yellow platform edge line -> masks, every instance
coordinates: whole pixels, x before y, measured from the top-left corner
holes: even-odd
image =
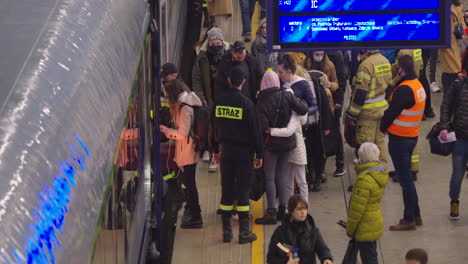
[[[264,264],[264,225],[256,225],[254,221],[253,221],[252,228],[252,232],[257,235],[257,240],[252,243],[251,252],[251,264]],[[252,41],[256,39],[256,33],[258,29],[259,25],[260,12],[261,8],[258,2],[256,2],[255,10],[251,21],[252,29],[251,33]],[[260,218],[263,216],[263,206],[264,202],[262,197],[259,201],[252,201],[252,211],[253,219]]]
[[[264,264],[264,225],[258,225],[253,221],[252,228],[252,232],[256,234],[257,240],[252,243],[251,252],[251,264]],[[263,216],[263,197],[258,201],[252,201],[252,211],[253,219],[260,218]]]

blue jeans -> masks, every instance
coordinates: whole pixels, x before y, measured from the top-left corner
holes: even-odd
[[[241,12],[243,29],[243,33],[246,33],[251,32],[251,19],[255,9],[256,0],[239,0]]]
[[[465,167],[468,160],[468,140],[458,139],[455,144],[454,149],[452,155],[452,168],[453,170],[450,183],[450,192],[449,194],[452,201],[458,201],[461,189],[461,185],[464,177],[465,171]]]
[[[389,146],[389,153],[392,159],[397,175],[399,175],[399,182],[402,189],[404,205],[404,215],[403,220],[406,222],[414,222],[416,217],[420,216],[420,209],[418,203],[418,197],[416,189],[412,178],[411,167],[411,156],[414,149],[417,143],[417,140],[408,139],[402,140],[394,140],[390,139],[388,146]]]
[[[356,244],[359,250],[362,264],[378,264],[377,246],[377,242],[376,241],[366,242],[362,242],[356,241]]]

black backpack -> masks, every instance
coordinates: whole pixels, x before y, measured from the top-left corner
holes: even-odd
[[[210,112],[207,106],[192,106],[187,104],[181,103],[180,110],[184,106],[188,106],[192,108],[194,113],[194,120],[193,125],[190,131],[190,135],[189,136],[193,139],[195,147],[195,151],[203,153],[209,149],[209,142],[208,137],[209,139],[210,119]]]

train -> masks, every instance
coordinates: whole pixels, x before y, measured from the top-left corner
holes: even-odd
[[[159,113],[161,84],[158,67],[168,61],[179,63],[182,57],[182,40],[186,25],[186,17],[179,15],[187,11],[187,0],[48,0],[42,1],[18,0],[5,2],[0,5],[0,124],[0,263],[26,263],[30,264],[63,263],[145,263],[149,252],[157,256],[161,241],[158,229],[162,215],[160,201],[164,188],[159,165]]]

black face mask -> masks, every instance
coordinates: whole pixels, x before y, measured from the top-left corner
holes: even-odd
[[[223,46],[209,46],[208,48],[208,52],[212,54],[216,54],[220,53],[223,49]]]

